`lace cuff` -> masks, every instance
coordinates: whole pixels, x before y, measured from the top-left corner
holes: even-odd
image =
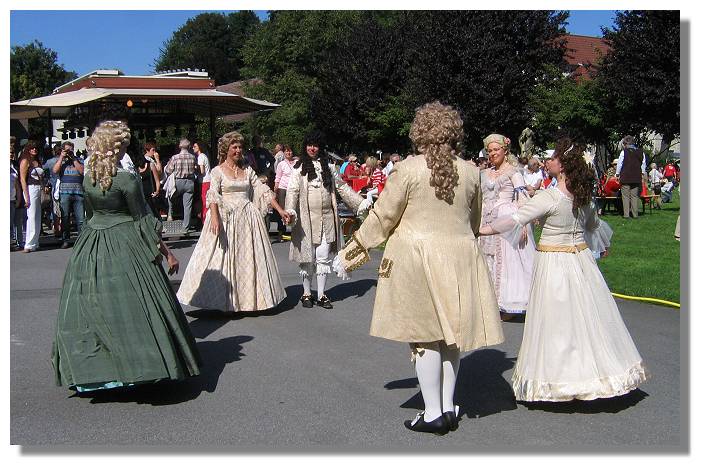
[[[593,230],[586,230],[584,233],[584,239],[591,251],[598,253],[602,253],[610,246],[610,242],[613,232],[610,226],[605,221],[601,220],[598,226]]]
[[[333,259],[331,268],[340,279],[346,280],[350,279],[350,277],[345,269],[345,268],[338,254]]]
[[[372,203],[371,201],[367,199],[363,199],[357,209],[356,215],[360,215],[366,211],[371,207]]]
[[[501,237],[505,239],[513,248],[518,249],[524,234],[524,226],[515,219],[516,213],[498,218],[490,224],[493,230],[497,231]]]

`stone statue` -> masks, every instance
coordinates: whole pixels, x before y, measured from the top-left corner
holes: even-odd
[[[521,133],[519,139],[520,155],[527,158],[531,158],[534,152],[534,143],[533,141],[534,133],[531,129],[527,127]]]

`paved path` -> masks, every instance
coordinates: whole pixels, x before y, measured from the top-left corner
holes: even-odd
[[[403,427],[403,420],[413,417],[422,402],[407,345],[368,336],[380,252],[348,282],[331,279],[329,293],[335,309],[304,309],[296,302],[302,293],[296,266],[287,261],[288,243],[273,245],[288,296],[278,311],[259,316],[230,315],[186,308],[189,321],[205,363],[201,376],[177,383],[146,386],[123,392],[110,391],[94,397],[82,397],[54,385],[50,354],[62,278],[71,250],[51,249],[29,254],[11,253],[11,443],[22,445],[25,453],[46,445],[177,445],[182,449],[211,450],[225,446],[244,450],[289,451],[362,450],[369,451],[450,449],[467,452],[586,450],[614,451],[684,451],[687,431],[681,432],[680,321],[680,311],[641,303],[617,301],[629,330],[654,377],[639,390],[619,399],[529,407],[515,403],[509,382],[522,335],[522,323],[504,323],[506,343],[462,356],[456,398],[463,412],[459,430],[442,437],[410,432]],[[170,242],[185,269],[195,240]],[[171,278],[177,288],[181,274]]]

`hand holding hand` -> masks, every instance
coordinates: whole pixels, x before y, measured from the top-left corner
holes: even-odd
[[[523,248],[527,245],[528,239],[528,231],[525,225],[522,229],[522,231],[521,236],[519,244],[519,248]]]

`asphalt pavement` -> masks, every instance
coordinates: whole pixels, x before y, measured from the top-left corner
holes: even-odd
[[[460,429],[444,436],[414,433],[402,425],[423,407],[408,345],[368,336],[381,252],[373,251],[372,260],[345,282],[330,276],[328,293],[335,309],[303,309],[298,301],[302,292],[297,266],[287,260],[289,243],[273,244],[288,296],[276,310],[245,315],[184,308],[204,361],[201,375],[190,379],[81,396],[54,384],[50,356],[62,279],[71,250],[52,247],[28,254],[10,253],[11,349],[11,444],[21,445],[23,454],[88,445],[90,450],[118,446],[192,452],[345,452],[454,451],[466,453],[557,452],[683,452],[687,451],[686,397],[681,374],[680,310],[617,299],[624,320],[653,377],[640,388],[621,398],[528,406],[516,403],[509,382],[520,344],[524,323],[503,323],[505,343],[462,355],[456,397],[461,409]],[[182,263],[181,272],[170,279],[176,290],[196,240],[192,239],[168,242]]]

